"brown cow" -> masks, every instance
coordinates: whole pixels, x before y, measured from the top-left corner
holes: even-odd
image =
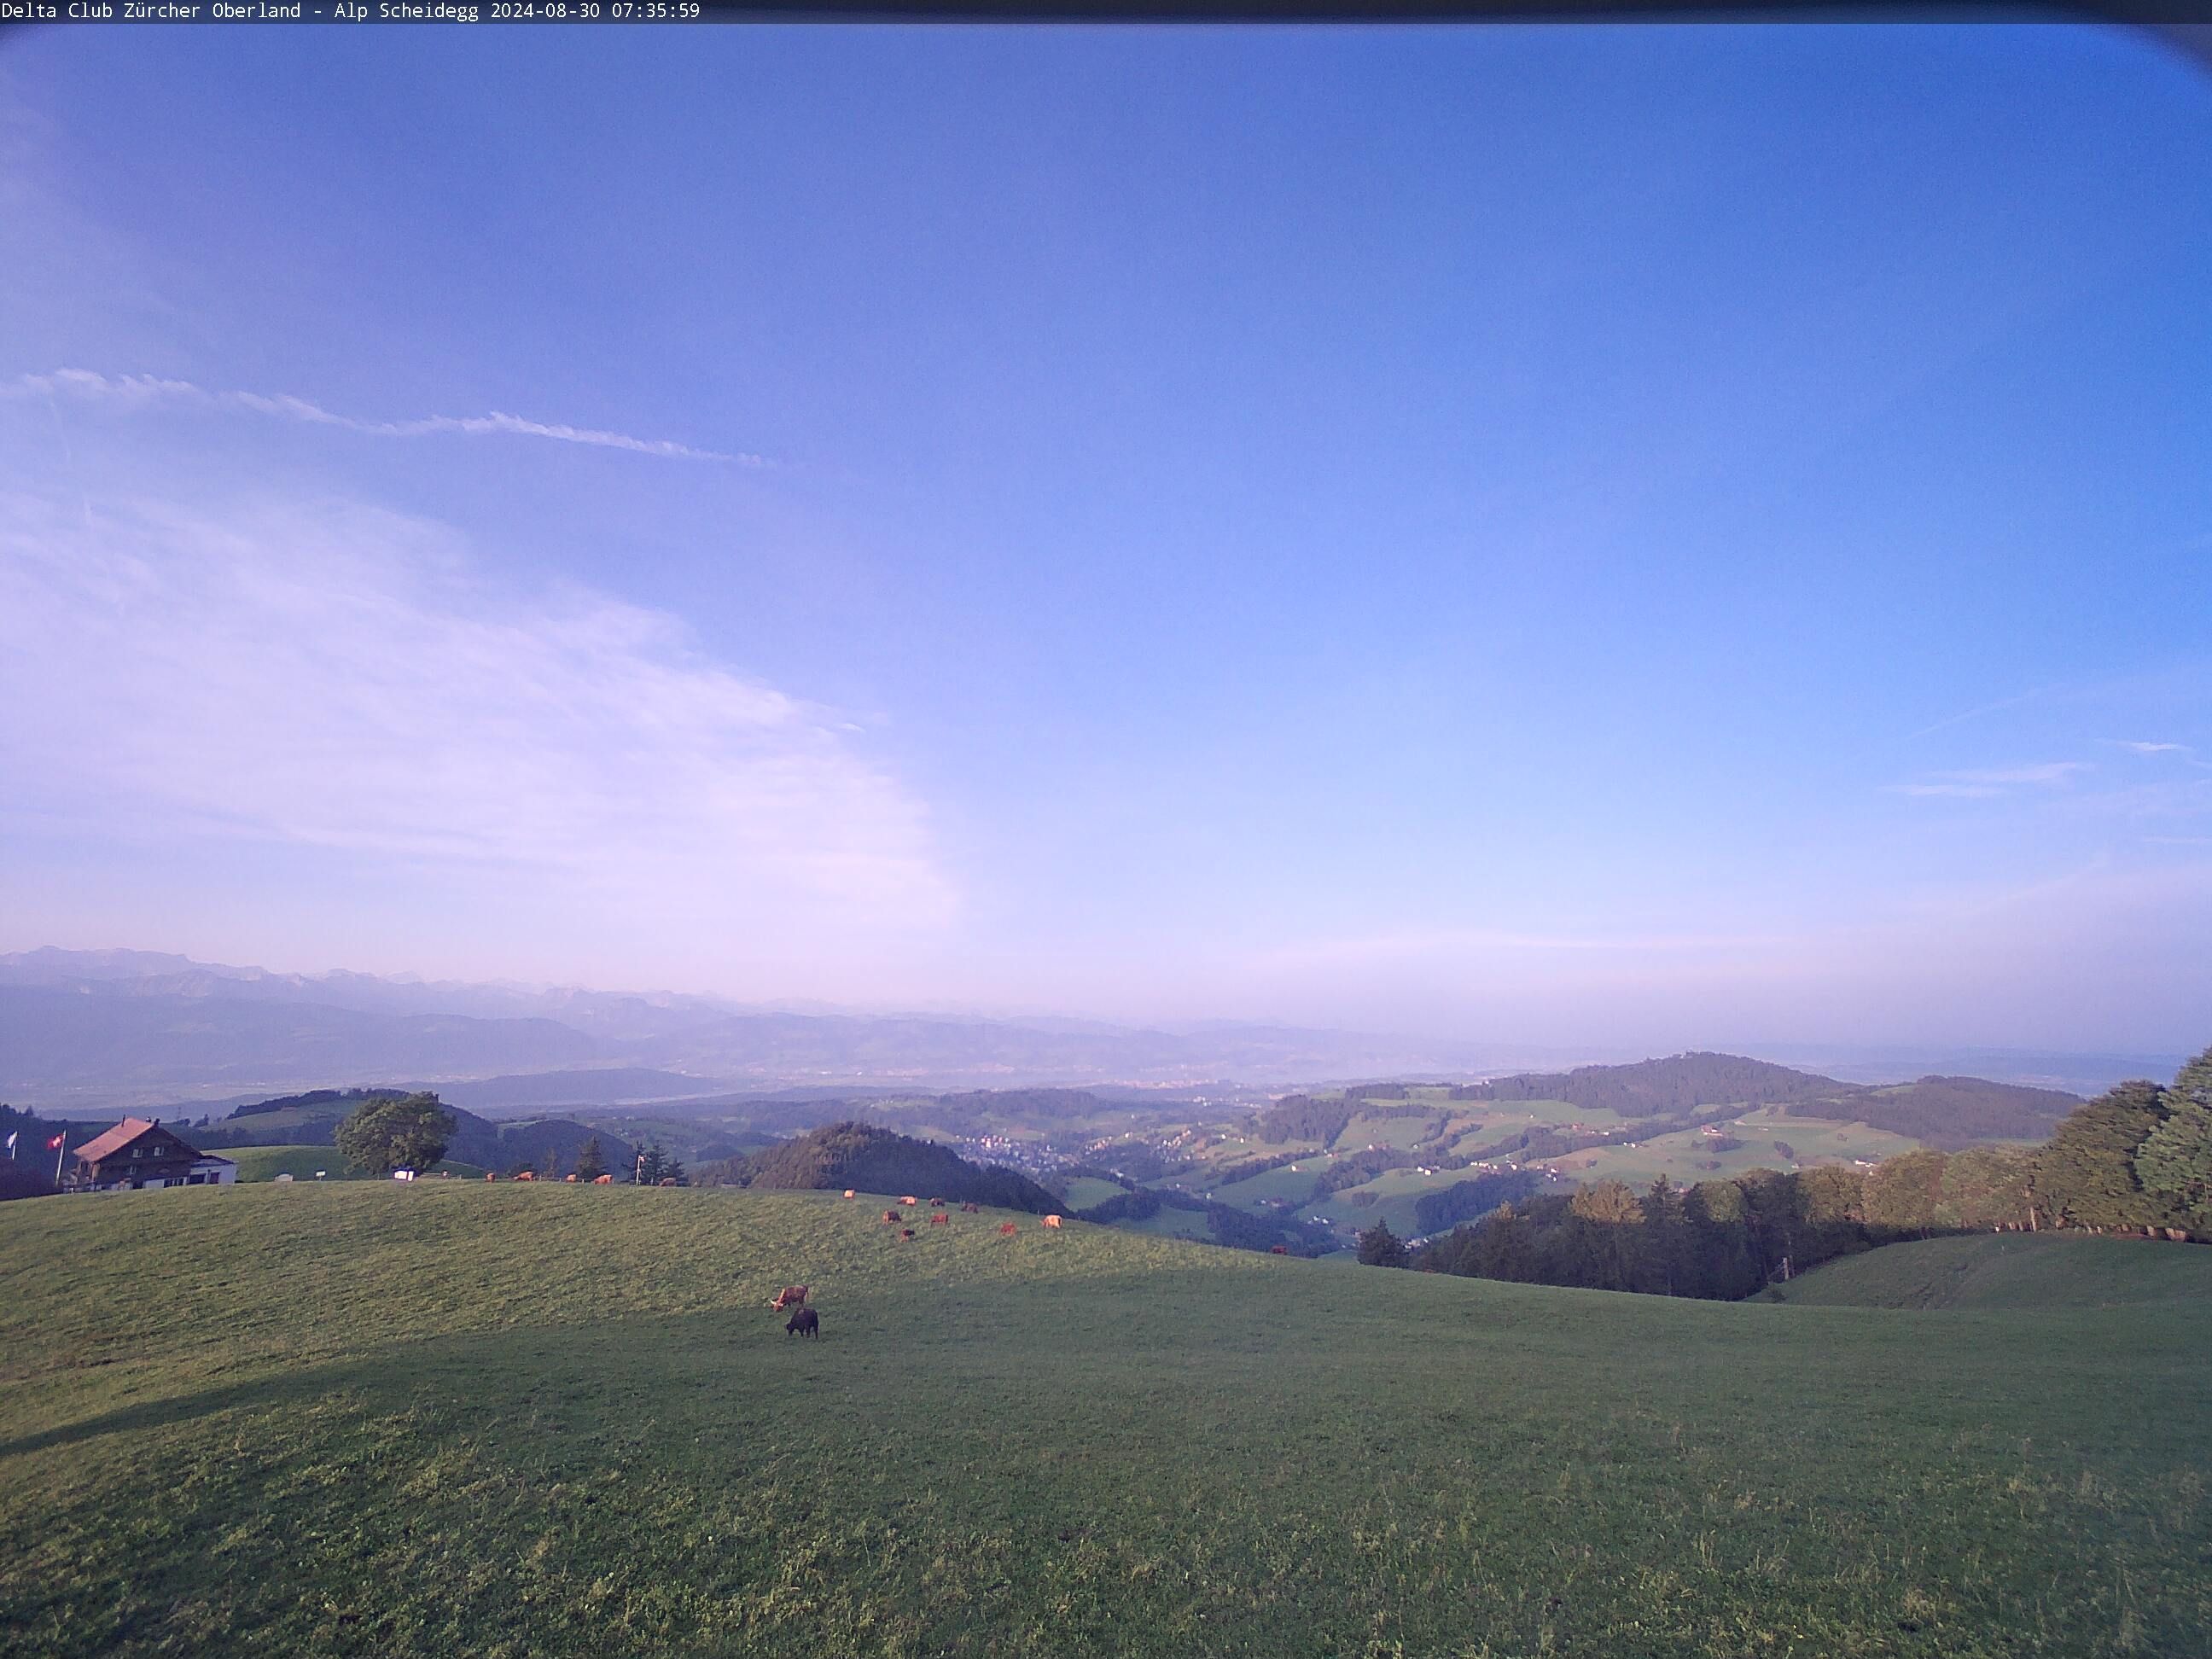
[[[663,1188],[675,1188],[679,1184],[674,1177],[664,1177],[658,1184]]]
[[[962,1206],[962,1212],[966,1213],[980,1213],[980,1206],[973,1202],[964,1202]]]
[[[593,1178],[592,1184],[611,1184],[613,1181],[612,1174],[602,1174]]]
[[[1018,1230],[1017,1224],[1010,1221],[1001,1224],[1000,1231],[1002,1236],[1011,1236],[1016,1234]]]
[[[896,1224],[902,1218],[897,1212],[891,1210],[887,1210],[883,1213],[882,1220],[884,1224]]]
[[[915,1238],[916,1234],[914,1229],[910,1228],[902,1229],[901,1237],[902,1240],[910,1241]]]
[[[946,1201],[943,1197],[933,1197],[928,1201],[932,1208],[942,1208],[945,1206]]]
[[[787,1334],[799,1334],[812,1338],[818,1338],[819,1321],[817,1311],[811,1308],[800,1307],[793,1311],[785,1328]]]
[[[513,1179],[519,1182],[533,1182],[536,1178],[533,1171],[526,1170],[518,1173],[514,1176]]]
[[[1287,1246],[1278,1244],[1270,1247],[1270,1254],[1279,1255],[1287,1255]]]
[[[950,1213],[942,1212],[932,1213],[929,1219],[931,1225],[950,1225]]]
[[[768,1304],[773,1310],[782,1311],[803,1305],[807,1298],[810,1286],[803,1285],[790,1285],[783,1288]]]
[[[902,1196],[899,1200],[901,1205],[910,1206],[918,1203],[918,1199],[912,1195]]]
[[[851,1200],[856,1198],[856,1189],[843,1189],[842,1196],[847,1200]]]
[[[1062,1227],[1062,1217],[1058,1214],[1048,1214],[1042,1218],[1043,1227],[1057,1230]]]

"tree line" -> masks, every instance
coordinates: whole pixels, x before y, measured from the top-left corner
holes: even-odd
[[[1863,1170],[1831,1165],[1792,1173],[1766,1170],[1677,1188],[1662,1176],[1641,1192],[1617,1181],[1601,1181],[1564,1194],[1508,1203],[1409,1254],[1381,1227],[1362,1236],[1361,1259],[1504,1280],[1731,1300],[1832,1258],[1900,1239],[1968,1231],[2084,1229],[2180,1239],[2212,1239],[2212,1048],[2184,1066],[2171,1085],[2128,1081],[2075,1109],[2042,1146],[1985,1146],[1959,1152],[1919,1149]]]

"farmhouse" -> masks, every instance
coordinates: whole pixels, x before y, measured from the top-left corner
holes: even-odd
[[[237,1167],[233,1161],[198,1152],[157,1121],[128,1118],[76,1151],[74,1167],[65,1184],[71,1191],[102,1191],[173,1186],[235,1183]]]

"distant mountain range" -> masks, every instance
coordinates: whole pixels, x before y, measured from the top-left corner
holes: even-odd
[[[343,972],[307,975],[199,963],[182,957],[132,951],[72,951],[50,947],[0,957],[0,1099],[80,1111],[176,1099],[210,1101],[400,1077],[438,1086],[474,1080],[482,1087],[443,1091],[486,1109],[621,1103],[794,1085],[870,1085],[934,1089],[1049,1083],[1188,1085],[1233,1079],[1253,1084],[1363,1075],[1470,1075],[1495,1056],[1469,1045],[1262,1025],[1214,1024],[1184,1033],[1083,1021],[801,1012],[751,1008],[705,997],[430,981]]]
[[[711,997],[421,980],[339,971],[307,975],[197,962],[181,956],[128,950],[78,951],[47,947],[0,957],[0,1099],[44,1109],[89,1113],[159,1104],[211,1108],[292,1091],[405,1079],[478,1111],[500,1114],[793,1091],[1003,1089],[1048,1084],[1158,1089],[1275,1088],[1366,1079],[1457,1080],[1632,1055],[1593,1049],[1577,1054],[1224,1021],[1159,1030],[1071,1018],[860,1013],[748,1006]],[[2124,1075],[2170,1075],[2178,1060],[2113,1056],[1864,1055],[1769,1051],[1768,1056],[1862,1082],[1966,1069],[2005,1080],[2091,1093]]]

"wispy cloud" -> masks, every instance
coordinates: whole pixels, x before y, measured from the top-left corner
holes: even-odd
[[[143,374],[111,376],[84,369],[65,368],[43,374],[27,374],[0,385],[0,395],[10,397],[46,396],[125,414],[166,407],[244,410],[269,416],[382,437],[507,434],[626,451],[662,458],[763,466],[769,464],[760,455],[718,452],[665,440],[641,438],[615,431],[533,420],[499,411],[472,416],[430,416],[390,421],[369,420],[337,413],[295,395],[207,390],[191,382]]]
[[[1985,799],[1996,797],[2006,792],[1993,785],[1980,785],[1960,782],[1925,782],[1884,786],[1885,792],[1915,797],[1968,799]]]
[[[441,526],[341,501],[234,503],[217,512],[144,502],[107,508],[94,534],[53,502],[0,496],[0,793],[15,810],[111,836],[137,825],[167,841],[325,848],[411,889],[398,872],[428,866],[510,876],[550,915],[677,915],[708,938],[765,940],[830,922],[927,930],[951,919],[956,897],[934,859],[923,805],[862,752],[843,719],[711,660],[676,619],[584,588],[520,593],[482,580],[467,545]]]
[[[2176,742],[2159,742],[2132,740],[2111,740],[2113,745],[2142,756],[2148,756],[2164,753],[2191,753],[2191,745]]]
[[[1985,799],[2001,796],[2021,787],[2055,787],[2065,786],[2079,775],[2094,769],[2089,763],[2066,761],[1935,773],[1920,781],[1884,786],[1885,792],[1916,797]]]

